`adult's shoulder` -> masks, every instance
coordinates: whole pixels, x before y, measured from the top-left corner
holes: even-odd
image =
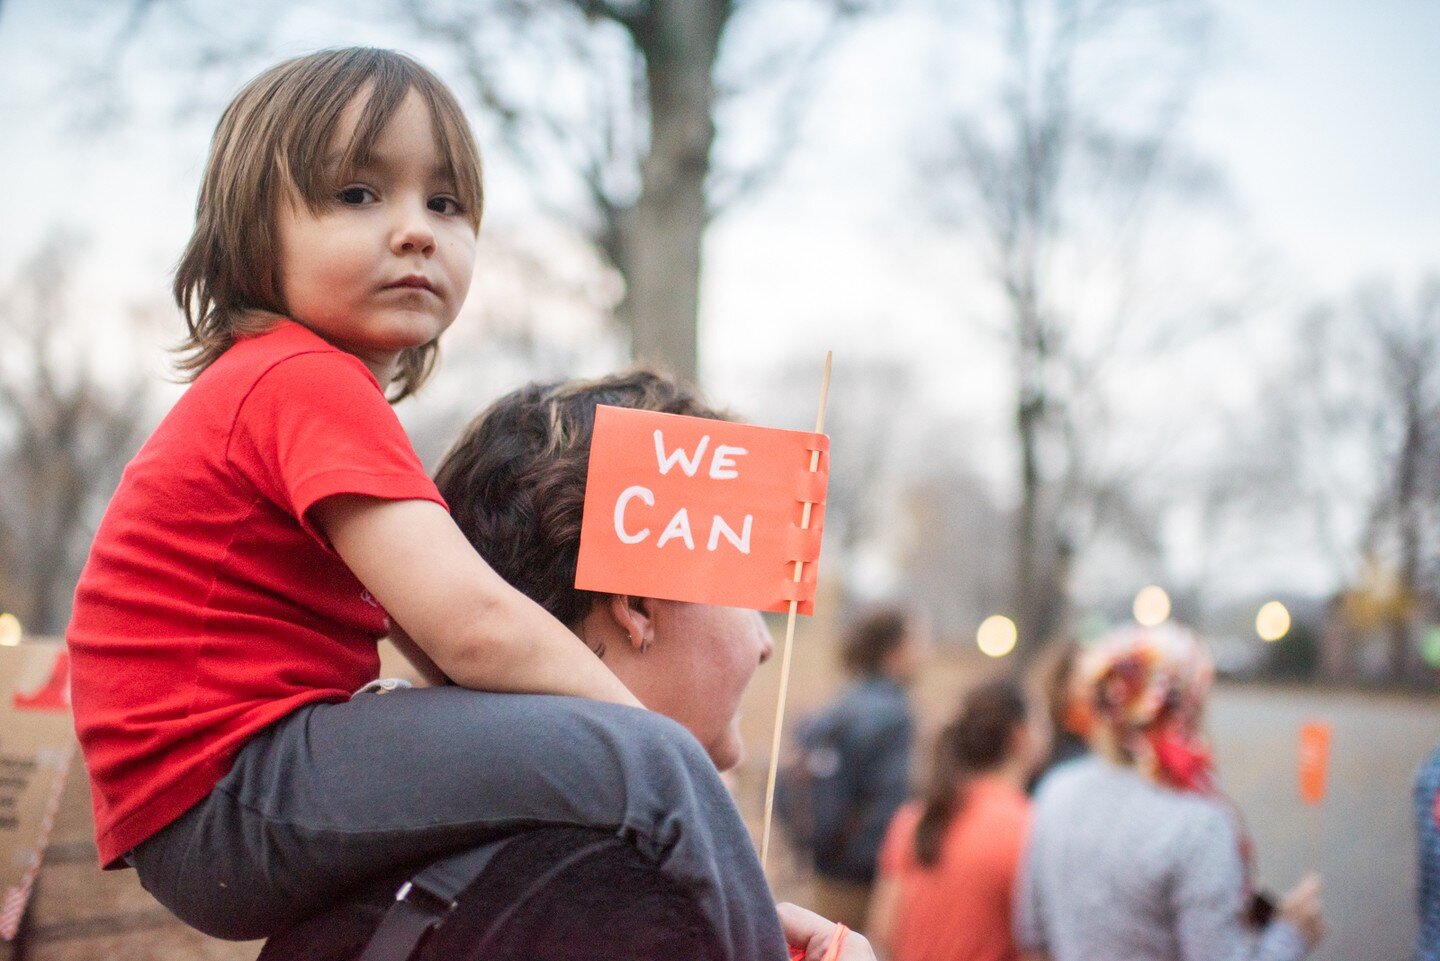
[[[1197,820],[1209,824],[1227,821],[1228,815],[1223,803],[1207,796],[1177,791],[1153,783],[1131,768],[1123,767],[1095,754],[1055,767],[1039,784],[1035,798],[1035,809],[1039,817],[1090,810],[1102,817],[1118,817],[1122,811],[1126,818],[1140,818],[1147,822],[1178,825]]]
[[[1432,793],[1440,789],[1440,746],[1437,746],[1427,759],[1418,768],[1415,779],[1416,790],[1427,790]]]
[[[1113,766],[1098,756],[1089,755],[1056,766],[1046,773],[1037,786],[1035,794],[1035,805],[1044,807],[1065,806],[1071,799],[1092,794],[1100,784],[1114,777]]]
[[[871,678],[854,685],[842,696],[850,712],[861,715],[881,725],[909,722],[913,716],[908,696],[902,686],[884,678]]]

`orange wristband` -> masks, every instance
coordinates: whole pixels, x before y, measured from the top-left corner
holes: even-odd
[[[823,956],[821,961],[837,961],[850,930],[844,923],[837,923],[836,929],[833,935],[832,940]]]

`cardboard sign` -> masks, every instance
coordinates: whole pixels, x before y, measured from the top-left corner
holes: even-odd
[[[1320,722],[1307,722],[1301,726],[1299,753],[1299,782],[1301,798],[1307,805],[1319,805],[1325,800],[1332,731],[1330,724]]]
[[[11,940],[16,934],[48,841],[75,743],[68,688],[68,657],[64,644],[30,642],[16,647],[0,647],[0,939]]]
[[[793,598],[800,614],[812,614],[828,471],[828,439],[825,435],[605,406],[596,409],[575,587],[583,590],[784,612]],[[800,528],[805,503],[812,504],[809,529]],[[820,451],[818,471],[810,472],[812,451]],[[803,562],[800,581],[794,579],[796,562]]]

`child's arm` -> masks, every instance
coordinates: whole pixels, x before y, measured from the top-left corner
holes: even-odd
[[[635,706],[641,705],[629,690],[578,638],[543,609],[500,578],[480,556],[440,505],[422,500],[391,501],[369,497],[344,495],[327,498],[312,507],[314,519],[345,563],[417,645],[458,685],[477,690],[573,695]]]
[[[433,686],[444,686],[454,683],[398,624],[393,622],[388,639],[409,663],[424,681]]]

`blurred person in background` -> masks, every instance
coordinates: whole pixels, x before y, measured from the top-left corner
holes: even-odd
[[[1014,961],[1018,957],[1013,935],[1013,891],[1031,814],[1024,788],[1043,751],[1043,736],[1033,722],[1022,688],[1013,681],[999,680],[974,688],[963,700],[958,713],[939,735],[925,795],[901,808],[891,824],[880,856],[880,876],[874,891],[866,933],[880,955],[890,961]]]
[[[1437,749],[1419,771],[1415,782],[1414,793],[1418,858],[1418,905],[1420,925],[1414,961],[1440,961],[1440,749]]]
[[[1044,704],[1048,750],[1030,779],[1026,792],[1033,795],[1041,780],[1055,767],[1086,756],[1090,751],[1086,740],[1091,722],[1091,713],[1076,668],[1083,648],[1078,642],[1065,637],[1048,645],[1037,662],[1034,677]]]
[[[854,620],[842,644],[841,657],[853,680],[831,705],[796,725],[799,757],[787,775],[777,802],[793,839],[808,858],[815,872],[815,903],[818,913],[855,928],[864,924],[881,841],[891,819],[910,793],[915,721],[908,691],[930,652],[929,624],[913,613],[892,605],[871,609]]]
[[[1057,768],[1044,780],[1035,799],[1030,846],[1023,863],[1017,899],[1016,936],[1026,961],[1241,961],[1296,961],[1307,956],[1323,936],[1319,877],[1310,874],[1274,909],[1252,889],[1252,849],[1237,810],[1214,786],[1211,757],[1200,726],[1214,675],[1209,653],[1189,630],[1169,624],[1154,628],[1129,627],[1114,632],[1080,658],[1079,671],[1094,713],[1089,742],[1093,756]]]

